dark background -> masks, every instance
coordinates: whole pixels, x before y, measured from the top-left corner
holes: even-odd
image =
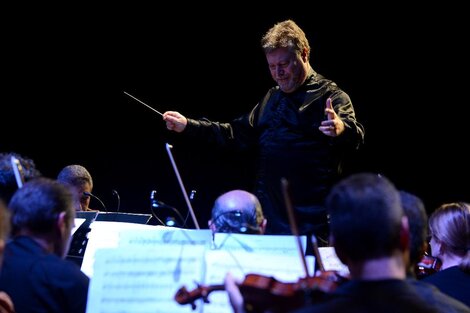
[[[113,189],[119,192],[122,212],[150,213],[150,191],[157,190],[158,199],[175,207],[186,217],[188,210],[164,144],[169,143],[185,188],[197,190],[193,206],[201,228],[205,226],[214,198],[226,190],[237,188],[251,189],[252,167],[249,155],[230,153],[169,133],[159,115],[124,94],[128,92],[159,111],[176,110],[189,117],[204,117],[220,121],[228,121],[249,111],[273,84],[259,43],[262,35],[275,23],[291,17],[305,30],[311,46],[311,64],[316,71],[333,80],[351,96],[357,117],[366,128],[366,146],[347,168],[347,172],[372,171],[388,176],[399,187],[421,196],[430,212],[444,201],[470,201],[466,180],[470,173],[467,154],[468,130],[467,70],[468,32],[463,8],[448,3],[438,7],[411,7],[384,3],[379,7],[344,6],[333,2],[329,4],[288,2],[278,6],[272,3],[257,12],[251,6],[227,3],[216,5],[171,3],[162,8],[126,4],[103,6],[36,7],[18,8],[4,11],[9,18],[3,42],[3,88],[0,112],[2,119],[1,151],[14,151],[34,159],[44,176],[55,177],[64,165],[83,164],[92,174],[95,186],[93,191],[111,211],[117,209],[117,199],[112,194]],[[92,202],[92,207],[100,209],[99,202]]]

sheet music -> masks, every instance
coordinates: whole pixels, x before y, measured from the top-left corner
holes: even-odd
[[[234,277],[242,281],[246,274],[252,273],[273,277],[277,280],[283,282],[296,282],[300,278],[305,276],[305,272],[303,266],[302,261],[297,254],[297,250],[293,253],[289,255],[281,255],[269,253],[252,253],[239,250],[214,250],[206,251],[205,257],[207,269],[206,275],[204,280],[206,285],[219,284],[223,284],[227,272],[231,272]],[[216,292],[209,294],[209,304],[204,304],[203,313],[232,313],[227,294],[224,291]],[[307,256],[307,263],[309,268],[309,272],[313,274],[314,256]]]
[[[179,305],[174,298],[177,291],[184,285],[189,292],[196,289],[199,284],[208,286],[223,284],[226,275],[229,270],[237,279],[243,280],[246,274],[253,273],[273,277],[282,282],[296,282],[300,277],[305,277],[305,273],[297,245],[297,240],[294,236],[229,234],[216,234],[216,240],[212,243],[212,234],[210,230],[193,230],[128,223],[94,222],[89,244],[85,256],[89,253],[87,260],[82,262],[82,269],[91,279],[87,309],[88,313],[148,313],[161,312],[232,313],[226,291],[214,291],[208,296],[210,303],[206,304],[199,298],[195,303],[197,308],[194,312],[190,304]],[[307,256],[308,273],[313,273],[314,260],[313,256]],[[301,241],[305,247],[307,238],[303,237]]]
[[[214,249],[232,250],[230,251],[239,250],[247,252],[266,253],[270,253],[278,255],[294,255],[300,257],[299,250],[297,244],[297,237],[290,235],[258,235],[219,233],[214,234]],[[304,251],[306,250],[306,236],[300,236],[301,243]]]
[[[162,243],[171,244],[190,244],[192,245],[197,244],[211,246],[212,242],[212,231],[208,229],[201,230],[191,229],[187,229],[172,227],[161,227],[153,229],[124,230],[119,233],[119,246],[151,246]]]
[[[96,221],[90,225],[91,230],[89,233],[88,241],[81,267],[81,269],[90,279],[93,275],[93,264],[95,260],[95,254],[98,249],[105,248],[114,248],[118,246],[119,238],[119,233],[122,231],[131,229],[135,230],[144,229],[157,229],[159,226],[131,223],[102,221],[104,222]]]
[[[348,276],[349,274],[349,270],[347,266],[340,261],[336,254],[334,247],[319,247],[319,251],[321,259],[323,263],[325,270],[333,270],[337,271],[340,275],[344,276]]]
[[[71,235],[73,236],[76,231],[86,220],[87,219],[81,218],[75,218],[74,221],[75,226],[72,228]]]
[[[180,305],[173,299],[177,291],[181,286],[186,286],[189,291],[197,287],[196,282],[200,282],[203,276],[204,266],[203,258],[206,245],[176,245],[160,243],[154,243],[151,249],[140,247],[120,249],[100,249],[95,253],[94,274],[90,284],[86,313],[156,313],[201,312],[193,311],[190,305]],[[197,308],[203,308],[199,304]]]

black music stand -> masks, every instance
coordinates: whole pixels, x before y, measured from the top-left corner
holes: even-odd
[[[147,224],[153,215],[149,214],[142,214],[114,212],[83,211],[82,211],[76,213],[76,218],[84,218],[85,220],[75,232],[72,238],[66,259],[76,264],[80,267],[81,266],[88,241],[88,234],[91,230],[90,224],[96,221],[123,222],[141,224]]]
[[[99,212],[95,220],[98,221],[122,222],[141,224],[147,224],[153,215],[149,214],[140,214],[132,213],[110,212]]]
[[[70,244],[69,250],[67,254],[66,259],[76,264],[80,267],[83,260],[83,258],[88,241],[88,234],[91,230],[90,225],[96,218],[98,214],[98,211],[81,211],[76,213],[76,218],[84,218],[85,220],[75,232],[72,237]]]

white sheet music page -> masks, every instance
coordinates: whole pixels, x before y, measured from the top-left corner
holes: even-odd
[[[75,218],[74,220],[74,224],[75,224],[73,228],[72,227],[71,235],[73,236],[76,231],[86,220],[87,219],[81,218]]]
[[[231,272],[234,277],[242,281],[246,274],[252,273],[272,277],[282,282],[296,282],[299,278],[307,276],[305,271],[295,236],[281,235],[259,235],[229,234],[215,233],[214,243],[215,249],[206,251],[206,263],[207,269],[204,281],[206,285],[210,285],[223,284],[224,279],[227,272]],[[210,303],[204,304],[204,313],[232,313],[226,292],[222,291],[211,292],[208,298]],[[314,270],[314,256],[306,256],[309,274],[313,276]],[[303,247],[302,251],[305,251],[306,238],[304,235],[301,239]]]
[[[325,270],[329,270],[336,271],[341,275],[347,277],[349,274],[349,270],[347,266],[343,263],[340,260],[337,256],[334,247],[319,247],[319,251],[321,259],[323,263]]]
[[[163,227],[152,228],[117,225],[111,226],[110,222],[103,222],[102,225],[95,226],[93,250],[92,275],[87,306],[87,313],[124,313],[177,312],[215,313],[232,312],[225,291],[214,291],[208,297],[210,303],[204,303],[202,299],[195,300],[196,310],[189,304],[178,304],[174,298],[178,290],[184,286],[188,292],[196,290],[198,286],[222,285],[228,271],[242,281],[246,274],[253,273],[272,277],[283,282],[295,282],[306,275],[297,245],[297,238],[293,236],[284,236],[229,234],[216,234],[214,243],[210,230],[192,230]],[[313,273],[314,258],[309,256],[307,262],[309,274]],[[303,237],[301,243],[305,247],[307,238]]]
[[[246,274],[252,273],[272,277],[281,282],[296,282],[300,277],[305,277],[305,273],[301,259],[296,254],[290,255],[278,255],[267,253],[253,253],[241,251],[215,250],[206,252],[206,263],[207,269],[205,280],[205,285],[210,285],[223,284],[227,272],[231,272],[234,277],[242,281]],[[208,298],[210,303],[204,304],[204,313],[232,313],[227,294],[225,291],[215,291],[210,294]],[[313,273],[313,256],[308,256],[307,261],[310,273]]]
[[[197,229],[187,229],[172,227],[159,227],[154,229],[124,230],[119,233],[119,247],[128,246],[151,246],[155,244],[165,243],[172,244],[188,244],[193,245],[197,244],[211,246],[212,244],[212,234],[211,230],[207,229],[195,230]]]
[[[270,253],[278,255],[296,255],[300,257],[299,249],[297,243],[297,237],[290,235],[268,235],[221,233],[215,233],[214,238],[214,249],[219,250],[221,249],[226,250],[242,250],[248,252]],[[306,236],[300,236],[300,240],[302,245],[302,251],[306,251]]]
[[[90,225],[91,230],[88,235],[89,238],[81,267],[81,269],[90,279],[93,275],[93,270],[94,256],[97,250],[101,248],[114,248],[118,246],[119,240],[119,235],[120,231],[129,230],[155,229],[159,226],[132,223],[101,221],[95,221]]]
[[[183,285],[189,290],[195,289],[203,277],[205,245],[190,245],[154,244],[151,249],[140,247],[132,247],[109,249],[100,249],[95,253],[94,274],[90,284],[86,313],[155,313],[202,312],[192,310],[191,305],[182,305],[173,300],[176,293]]]

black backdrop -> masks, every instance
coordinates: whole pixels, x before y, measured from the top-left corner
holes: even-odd
[[[468,33],[460,16],[465,10],[454,6],[412,8],[399,6],[369,7],[343,7],[333,3],[327,6],[312,2],[308,6],[286,7],[294,3],[255,12],[252,7],[226,3],[220,6],[171,4],[166,9],[125,4],[106,7],[31,8],[11,9],[4,46],[3,88],[1,109],[2,125],[0,151],[15,151],[32,158],[45,176],[54,177],[63,166],[74,163],[82,164],[90,170],[95,182],[94,194],[101,198],[112,211],[118,204],[111,190],[118,190],[121,200],[121,212],[150,213],[149,192],[157,189],[158,199],[175,207],[185,216],[187,208],[165,147],[169,142],[186,190],[197,190],[193,205],[200,225],[204,228],[214,198],[230,188],[251,188],[252,168],[249,156],[215,149],[167,132],[159,115],[124,94],[128,92],[160,111],[177,110],[190,117],[206,117],[214,120],[227,121],[250,110],[272,84],[259,41],[264,32],[276,22],[292,17],[305,31],[312,47],[311,62],[316,71],[335,81],[351,96],[358,118],[366,127],[366,145],[358,157],[351,162],[348,171],[373,171],[388,176],[401,188],[422,196],[429,212],[442,202],[458,200],[470,201],[465,180],[470,173],[466,156],[468,101],[465,96],[467,81]]]

